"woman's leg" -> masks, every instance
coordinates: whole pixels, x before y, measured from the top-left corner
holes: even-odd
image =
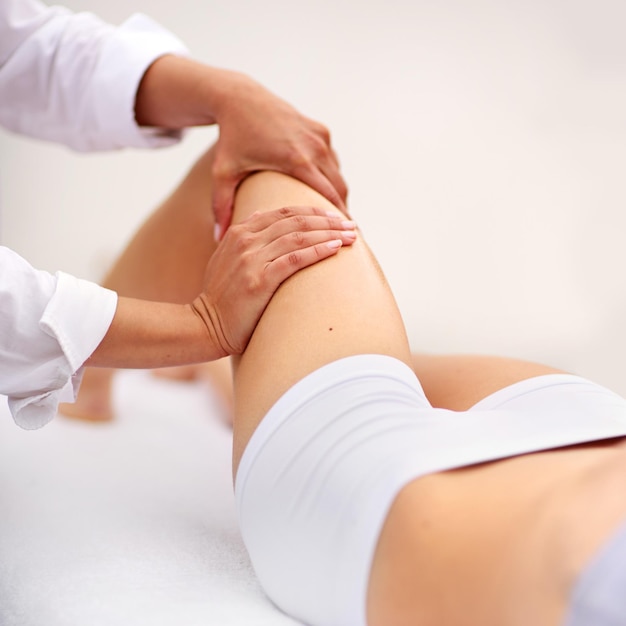
[[[393,356],[410,366],[411,358],[402,320],[383,274],[363,239],[359,238],[351,247],[340,251],[335,258],[299,272],[286,281],[275,294],[259,323],[245,352],[237,361],[234,372],[235,400],[234,444],[234,465],[235,471],[248,440],[267,411],[282,394],[303,377],[326,364],[346,356],[371,353]],[[274,172],[263,172],[246,180],[237,194],[234,217],[237,222],[254,212],[299,205],[310,205],[338,212],[326,199],[298,181]]]
[[[213,151],[209,150],[199,159],[179,186],[155,211],[137,232],[103,281],[103,286],[116,291],[119,295],[149,300],[179,303],[190,302],[200,291],[206,266],[216,247],[213,234],[214,220],[211,205],[212,190],[211,167]],[[63,404],[60,409],[65,415],[98,421],[112,418],[111,395],[111,384],[114,370],[103,368],[88,368],[85,373],[77,401],[72,404]]]
[[[213,151],[209,150],[198,160],[178,187],[151,215],[135,235],[105,278],[103,285],[118,292],[122,296],[179,303],[189,302],[199,293],[207,263],[216,247],[213,235],[214,220],[211,208],[212,180],[210,175]]]
[[[535,363],[503,357],[467,355],[437,355],[412,353],[412,366],[430,403],[435,407],[461,411],[466,410],[489,395],[512,384],[541,375],[565,373],[561,370]]]
[[[450,357],[410,356],[402,324],[393,299],[375,261],[362,240],[328,262],[308,269],[289,279],[274,296],[235,370],[235,425],[234,460],[235,472],[249,439],[269,409],[292,386],[308,374],[330,362],[351,355],[374,353],[392,356],[415,368],[434,404],[451,409],[465,409],[499,389],[529,378],[560,372],[540,365],[487,357]],[[415,583],[417,570],[424,577],[420,548],[412,544],[416,521],[431,524],[431,515],[415,516],[414,503],[422,501],[413,486],[420,483],[420,479],[411,483],[409,505],[406,496],[390,510],[372,567],[368,599],[368,615],[372,625],[389,623],[395,613],[389,598],[409,599],[407,623],[418,624]],[[317,483],[296,493],[287,485],[282,509],[264,500],[248,508],[248,496],[268,475],[256,475],[260,456],[248,456],[242,482],[237,477],[240,507],[246,517],[244,532],[257,547],[264,538],[272,537],[271,549],[299,550],[303,534],[293,537],[288,528],[292,520],[312,519],[313,526],[320,509],[310,505],[303,514],[297,510],[308,497],[313,501],[325,489]],[[328,207],[327,203],[302,185],[280,175],[265,173],[256,176],[244,184],[237,197],[236,220],[256,210],[269,210],[283,205],[312,204]],[[269,448],[278,459],[276,471],[268,482],[270,494],[282,484],[290,485],[290,467],[307,449],[300,440],[289,439],[294,430],[281,423],[280,428],[285,434],[282,448]],[[325,470],[338,462],[338,450],[343,442],[335,440],[313,460]],[[354,494],[342,491],[342,480],[334,483],[330,506],[322,516],[329,516]],[[496,536],[492,534],[484,545],[494,544],[481,576],[489,577],[496,570],[490,566],[498,561]],[[518,506],[503,512],[522,517],[524,508],[512,493],[510,503]],[[377,461],[354,470],[370,477]],[[467,551],[475,550],[476,564],[481,562],[479,545],[468,544]],[[271,558],[265,558],[264,573],[271,584],[275,579],[266,564]],[[271,508],[269,516],[255,519],[251,512],[260,512]],[[276,539],[272,534],[273,519],[282,526]],[[497,498],[491,503],[487,493],[480,502],[498,506]],[[276,510],[283,510],[288,523],[281,516],[272,518]],[[309,528],[313,533],[311,541],[316,547],[315,528]],[[350,519],[352,510],[349,506],[343,515]],[[307,568],[310,563],[300,562],[296,567]],[[275,568],[283,562],[277,554]],[[280,431],[264,431],[272,437]],[[267,470],[267,454],[261,462]],[[318,602],[332,601],[324,596]],[[445,589],[440,596],[445,603]]]
[[[198,294],[206,265],[215,248],[213,233],[214,221],[211,207],[212,187],[211,164],[214,151],[208,150],[196,163],[177,189],[162,203],[137,232],[105,278],[103,285],[125,296],[172,302],[187,302]],[[435,357],[413,354],[413,366],[421,381],[427,396],[433,405],[454,409],[468,407],[484,395],[517,380],[544,373],[548,370],[542,366],[478,357]],[[104,420],[112,418],[111,397],[111,384],[114,371],[103,368],[87,368],[78,399],[74,404],[63,404],[61,408],[65,415],[95,420]],[[190,376],[197,378],[207,378],[213,382],[213,367],[194,366]],[[216,383],[226,399],[232,394],[219,369]]]
[[[499,357],[409,355],[403,324],[381,270],[362,239],[329,261],[301,272],[287,281],[273,298],[255,332],[246,352],[235,370],[236,419],[235,436],[235,465],[254,429],[270,407],[289,387],[312,371],[331,361],[354,354],[377,353],[395,356],[411,366],[416,373],[432,406],[463,411],[495,391],[522,380],[560,371],[543,365]],[[334,210],[326,200],[301,183],[274,173],[263,173],[250,178],[238,192],[234,220],[242,219],[256,210],[270,210],[282,206],[310,204]]]

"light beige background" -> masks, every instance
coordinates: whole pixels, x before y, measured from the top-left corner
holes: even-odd
[[[230,0],[226,2],[187,0],[66,0],[70,8],[91,11],[118,23],[134,10],[146,12],[178,34],[202,61],[247,72],[307,113],[330,126],[351,190],[351,208],[378,256],[398,297],[414,348],[439,352],[489,352],[540,360],[590,376],[626,395],[625,205],[626,123],[626,4],[621,0],[508,0],[368,1],[344,0]],[[180,147],[157,152],[128,152],[85,156],[0,132],[2,243],[16,249],[36,266],[53,271],[59,269],[96,280],[146,215],[216,135],[212,128],[191,132]]]

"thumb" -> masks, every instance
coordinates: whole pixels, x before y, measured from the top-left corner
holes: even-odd
[[[222,180],[215,179],[215,186],[212,201],[212,205],[215,218],[215,240],[219,242],[227,229],[230,225],[232,218],[234,200],[234,196],[236,188],[236,181],[222,179]]]

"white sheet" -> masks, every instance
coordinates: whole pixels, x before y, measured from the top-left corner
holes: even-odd
[[[0,626],[239,626],[293,626],[298,623],[279,612],[263,594],[253,572],[237,528],[230,472],[231,434],[221,415],[219,402],[204,385],[157,380],[145,372],[121,372],[116,380],[114,397],[118,418],[114,423],[93,425],[58,417],[41,431],[23,432],[12,422],[4,398],[0,398]]]

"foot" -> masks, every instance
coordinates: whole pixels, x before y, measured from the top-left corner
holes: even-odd
[[[114,417],[111,398],[112,380],[115,370],[104,368],[86,368],[77,399],[74,403],[62,403],[59,407],[59,413],[67,417],[94,422],[100,422],[111,421]]]

